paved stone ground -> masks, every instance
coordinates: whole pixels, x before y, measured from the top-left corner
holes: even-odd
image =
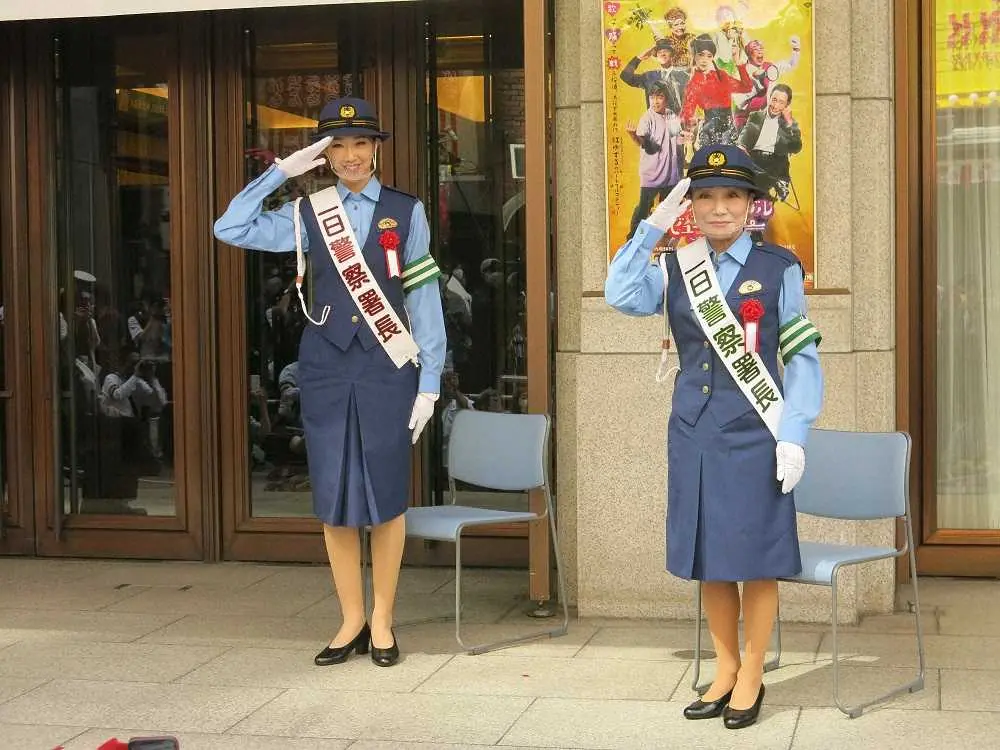
[[[680,713],[690,699],[692,628],[688,623],[657,621],[573,620],[570,635],[479,656],[460,654],[449,622],[430,623],[397,629],[405,659],[393,669],[377,668],[366,658],[323,669],[312,666],[312,656],[335,631],[338,613],[326,569],[316,567],[0,559],[0,750],[93,750],[107,738],[166,733],[180,737],[182,750],[456,750],[496,745],[511,748],[756,748],[909,750],[1000,746],[1000,582],[928,579],[921,582],[928,666],[926,689],[851,720],[833,708],[829,634],[820,626],[786,626],[784,667],[765,676],[768,692],[760,723],[747,731],[727,732],[719,721],[687,722]],[[843,632],[844,692],[857,700],[916,674],[911,615],[873,617]],[[539,624],[525,616],[523,572],[475,571],[466,580],[471,637],[505,637]],[[450,569],[405,569],[398,618],[408,620],[451,611],[454,602]]]

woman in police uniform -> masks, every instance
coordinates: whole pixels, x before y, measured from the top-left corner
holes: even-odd
[[[216,238],[242,248],[280,252],[299,250],[299,291],[305,271],[304,251],[309,252],[314,302],[299,349],[298,380],[315,515],[323,522],[325,542],[344,619],[338,633],[314,659],[319,667],[343,662],[354,653],[370,655],[378,666],[394,665],[400,654],[392,628],[394,602],[405,537],[404,516],[409,496],[411,449],[433,412],[439,391],[446,339],[437,279],[441,274],[429,253],[429,231],[423,206],[417,198],[380,184],[374,176],[377,148],[390,135],[380,129],[374,108],[365,100],[345,98],[329,102],[321,113],[314,144],[279,160],[235,197],[215,226]],[[328,163],[338,178],[338,185],[272,211],[262,211],[262,202],[286,181]],[[364,611],[358,528],[371,526],[374,605],[370,626]],[[394,341],[403,342],[406,356],[395,356]],[[408,358],[418,350],[419,371]],[[354,235],[353,242],[346,232],[344,216]]]
[[[676,576],[702,582],[705,608],[718,662],[716,678],[706,693],[684,710],[688,719],[723,717],[727,728],[738,729],[755,723],[764,697],[763,664],[778,606],[777,578],[796,575],[801,570],[792,490],[804,471],[806,434],[821,410],[823,381],[816,347],[821,337],[805,316],[803,271],[797,258],[788,249],[753,239],[745,228],[753,198],[758,195],[753,164],[745,152],[731,145],[705,146],[694,155],[687,177],[638,228],[610,264],[605,298],[617,310],[636,317],[662,313],[664,300],[680,358],[668,429],[667,569]],[[722,336],[710,337],[711,325],[702,304],[693,305],[676,253],[666,255],[667,287],[665,296],[663,272],[649,258],[665,233],[687,209],[689,196],[695,224],[706,241],[719,291],[739,326],[737,343],[726,350],[717,347]],[[765,420],[765,403],[740,389],[737,380],[743,371],[733,368],[732,354],[747,356],[748,321],[757,323],[756,351],[773,382],[784,395],[779,420],[770,428]],[[739,653],[738,624],[742,604],[746,653]],[[785,365],[783,385],[777,366],[780,355]],[[737,583],[743,582],[742,603]]]

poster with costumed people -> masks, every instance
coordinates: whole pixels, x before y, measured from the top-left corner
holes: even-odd
[[[759,183],[768,196],[753,203],[748,229],[762,232],[766,239],[794,251],[802,261],[807,289],[815,286],[815,140],[813,3],[809,0],[601,0],[605,111],[606,185],[608,205],[608,259],[685,173],[689,161],[699,147],[711,144],[738,145],[750,155],[759,173]],[[671,243],[686,242],[698,237],[689,216],[683,216],[670,233]]]

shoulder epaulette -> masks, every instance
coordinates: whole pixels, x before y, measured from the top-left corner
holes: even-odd
[[[800,264],[799,258],[792,251],[778,245],[766,242],[754,242],[754,249],[771,254],[780,258],[790,265],[795,264]]]
[[[421,200],[416,196],[412,194],[387,185],[382,185],[382,190],[387,190],[400,195],[411,199],[415,201]]]

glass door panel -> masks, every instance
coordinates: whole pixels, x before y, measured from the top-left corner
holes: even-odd
[[[244,253],[248,392],[249,481],[251,514],[255,517],[299,517],[312,519],[312,498],[298,396],[297,363],[299,341],[307,323],[295,289],[296,262],[294,253],[248,252]],[[334,31],[338,28],[336,11],[327,8],[315,13],[295,12],[295,24],[277,22],[274,13],[258,13],[246,36],[251,39],[244,63],[247,123],[245,183],[255,179],[273,163],[274,156],[285,156],[311,143],[323,104],[339,96],[360,95],[355,86],[355,76],[341,68],[345,61]],[[287,182],[265,202],[264,210],[275,209],[298,196],[304,196],[334,184],[333,173],[324,166]]]
[[[173,429],[174,367],[172,336],[175,320],[171,302],[170,151],[171,38],[164,34],[121,35],[112,33],[107,25],[71,25],[58,41],[57,95],[58,245],[59,439],[64,515],[93,514],[176,516],[176,503]]]
[[[933,339],[936,344],[936,504],[928,523],[930,535],[962,529],[963,535],[952,534],[952,541],[984,539],[983,532],[993,532],[993,543],[1000,542],[1000,467],[995,457],[1000,453],[1000,367],[994,354],[1000,347],[1000,261],[995,250],[1000,242],[1000,130],[1000,73],[994,68],[971,65],[996,45],[996,18],[970,11],[969,3],[956,0],[937,0],[935,14],[936,147],[936,235],[937,319]]]
[[[501,11],[486,3],[469,3],[462,6],[440,6],[432,17],[433,36],[428,39],[427,90],[431,144],[430,199],[434,252],[442,271],[441,290],[448,341],[438,420],[431,434],[430,504],[446,503],[448,438],[453,417],[462,408],[525,414],[528,394],[527,355],[525,191],[525,120],[523,26],[520,3],[504,3]],[[523,510],[528,495],[486,492],[460,485],[463,503]]]

